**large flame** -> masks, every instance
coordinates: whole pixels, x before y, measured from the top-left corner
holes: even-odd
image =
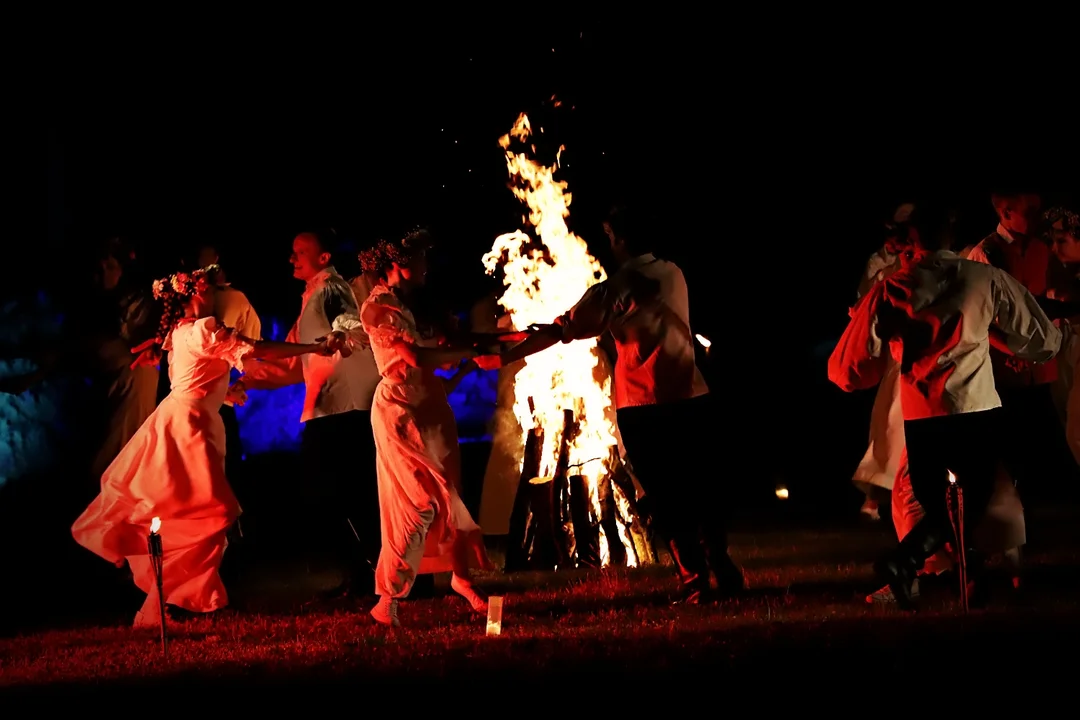
[[[542,248],[522,230],[499,236],[482,261],[488,273],[503,268],[505,289],[499,303],[508,311],[517,330],[533,324],[548,324],[571,308],[588,288],[607,277],[601,265],[588,251],[585,241],[569,231],[565,220],[571,200],[566,183],[552,178],[560,160],[551,168],[510,149],[511,138],[526,142],[532,133],[528,117],[522,113],[508,135],[500,138],[512,183],[512,192],[529,207],[528,221],[543,243]],[[571,445],[569,463],[589,484],[593,512],[600,517],[599,482],[608,471],[606,463],[611,448],[617,444],[612,418],[610,374],[598,371],[601,351],[595,339],[556,345],[527,359],[515,378],[515,414],[525,431],[539,425],[544,428],[545,447],[539,476],[548,477],[554,473],[564,420],[563,409],[573,409],[581,431]],[[621,542],[627,549],[627,565],[636,565],[633,543],[621,522],[619,539],[600,536],[601,563],[609,564],[609,542]],[[614,488],[620,510],[627,511],[627,500]],[[534,402],[535,412],[530,411],[529,398]]]

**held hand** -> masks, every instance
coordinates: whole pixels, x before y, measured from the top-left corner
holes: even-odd
[[[1032,364],[1028,361],[1015,357],[1008,357],[1005,362],[1007,368],[1016,373],[1022,373],[1032,369]]]
[[[486,371],[497,370],[503,366],[502,355],[483,355],[476,357],[473,361],[479,369]]]
[[[133,349],[132,352],[136,353],[136,357],[130,367],[133,370],[138,367],[143,366],[157,367],[160,363],[162,355],[160,346],[152,343],[150,344],[145,343]]]
[[[312,353],[320,356],[327,357],[331,356],[337,353],[337,349],[331,346],[330,338],[325,336],[324,337],[318,338],[312,346]]]
[[[349,357],[353,351],[349,342],[348,335],[344,332],[339,330],[331,332],[326,341],[327,346],[337,352],[341,353],[342,357]]]
[[[232,402],[235,406],[245,406],[247,398],[246,388],[242,380],[238,380],[229,387],[226,394],[226,401]]]

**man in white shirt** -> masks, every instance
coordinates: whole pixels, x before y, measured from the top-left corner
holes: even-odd
[[[1061,334],[1023,285],[1005,272],[939,249],[946,238],[944,231],[922,234],[917,247],[902,269],[873,287],[853,310],[850,323],[829,360],[829,379],[846,391],[872,388],[883,378],[890,354],[901,364],[900,390],[912,491],[926,514],[893,550],[874,566],[901,606],[911,607],[913,580],[927,559],[953,536],[945,496],[951,472],[964,491],[966,528],[976,529],[992,496],[996,471],[1001,460],[1001,406],[989,353],[991,346],[1023,360],[1040,364],[1052,360],[1060,348]],[[970,547],[971,535],[966,533],[958,550]]]
[[[246,389],[271,389],[304,382],[307,389],[300,422],[305,423],[300,447],[308,489],[315,492],[314,518],[317,529],[330,528],[332,548],[343,554],[350,576],[346,583],[351,591],[366,593],[373,589],[373,570],[380,546],[380,521],[375,473],[375,452],[370,420],[371,405],[380,377],[370,347],[357,348],[347,358],[341,355],[249,364],[241,382]],[[286,338],[289,342],[312,342],[331,333],[334,320],[341,315],[360,313],[351,285],[333,267],[332,235],[305,231],[294,238],[291,259],[294,277],[305,282],[300,315]]]
[[[500,364],[509,364],[559,343],[611,334],[617,349],[614,376],[617,421],[629,462],[648,499],[654,528],[667,542],[683,584],[684,601],[694,604],[719,599],[742,591],[743,575],[728,554],[725,515],[727,501],[720,490],[721,483],[708,459],[708,449],[717,443],[709,429],[715,426],[708,387],[697,365],[690,326],[687,287],[682,271],[672,263],[657,258],[650,252],[651,234],[628,208],[616,207],[604,223],[619,270],[607,280],[591,287],[570,311],[500,357]],[[485,368],[499,364],[482,357],[477,364]],[[710,590],[710,570],[716,576],[718,591]]]

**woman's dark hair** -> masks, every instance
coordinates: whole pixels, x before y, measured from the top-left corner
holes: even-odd
[[[392,241],[380,240],[372,247],[359,253],[359,259],[364,272],[369,273],[382,279],[386,279],[388,273],[394,264],[401,266],[406,265],[416,257],[430,249],[433,244],[432,235],[425,229],[415,229],[406,234],[402,239]]]
[[[957,231],[959,216],[955,209],[947,205],[939,206],[920,207],[913,216],[912,220],[919,233],[919,245],[923,250],[931,252],[953,249],[958,242]]]
[[[206,268],[202,268],[190,273],[181,272],[154,281],[152,285],[153,298],[160,304],[161,314],[154,340],[157,345],[163,346],[168,335],[184,316],[186,303],[190,301],[216,273],[220,269],[216,264]]]

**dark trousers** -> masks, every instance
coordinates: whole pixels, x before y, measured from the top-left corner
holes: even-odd
[[[1027,387],[998,389],[1002,402],[1003,462],[1026,500],[1042,500],[1054,502],[1060,499],[1062,493],[1073,494],[1080,481],[1080,471],[1069,447],[1051,395],[1051,385],[1044,384]]]
[[[375,566],[381,544],[380,519],[374,443],[369,412],[356,410],[306,421],[302,434],[300,453],[304,465],[305,491],[309,506],[308,519],[312,524],[311,537],[325,551],[329,551],[348,573],[353,586],[373,587]]]
[[[1000,409],[908,421],[904,423],[910,476],[913,493],[926,514],[900,544],[897,552],[905,573],[921,570],[925,561],[945,543],[955,537],[949,517],[947,495],[949,471],[954,474],[963,494],[964,510],[964,538],[959,540],[970,549],[972,534],[984,516],[993,493],[996,470],[1002,457],[1002,446],[1009,440],[1001,435],[1004,412]]]
[[[243,457],[243,450],[238,419],[234,406],[222,405],[220,412],[225,430],[226,453],[225,462],[226,476],[235,491],[238,483],[242,483],[241,472]]]
[[[617,421],[631,466],[645,492],[653,527],[667,542],[683,583],[691,589],[708,590],[710,568],[717,576],[717,581],[722,584],[728,581],[733,567],[727,552],[726,501],[719,475],[709,463],[710,396],[706,395],[694,399],[665,404],[618,409]]]

